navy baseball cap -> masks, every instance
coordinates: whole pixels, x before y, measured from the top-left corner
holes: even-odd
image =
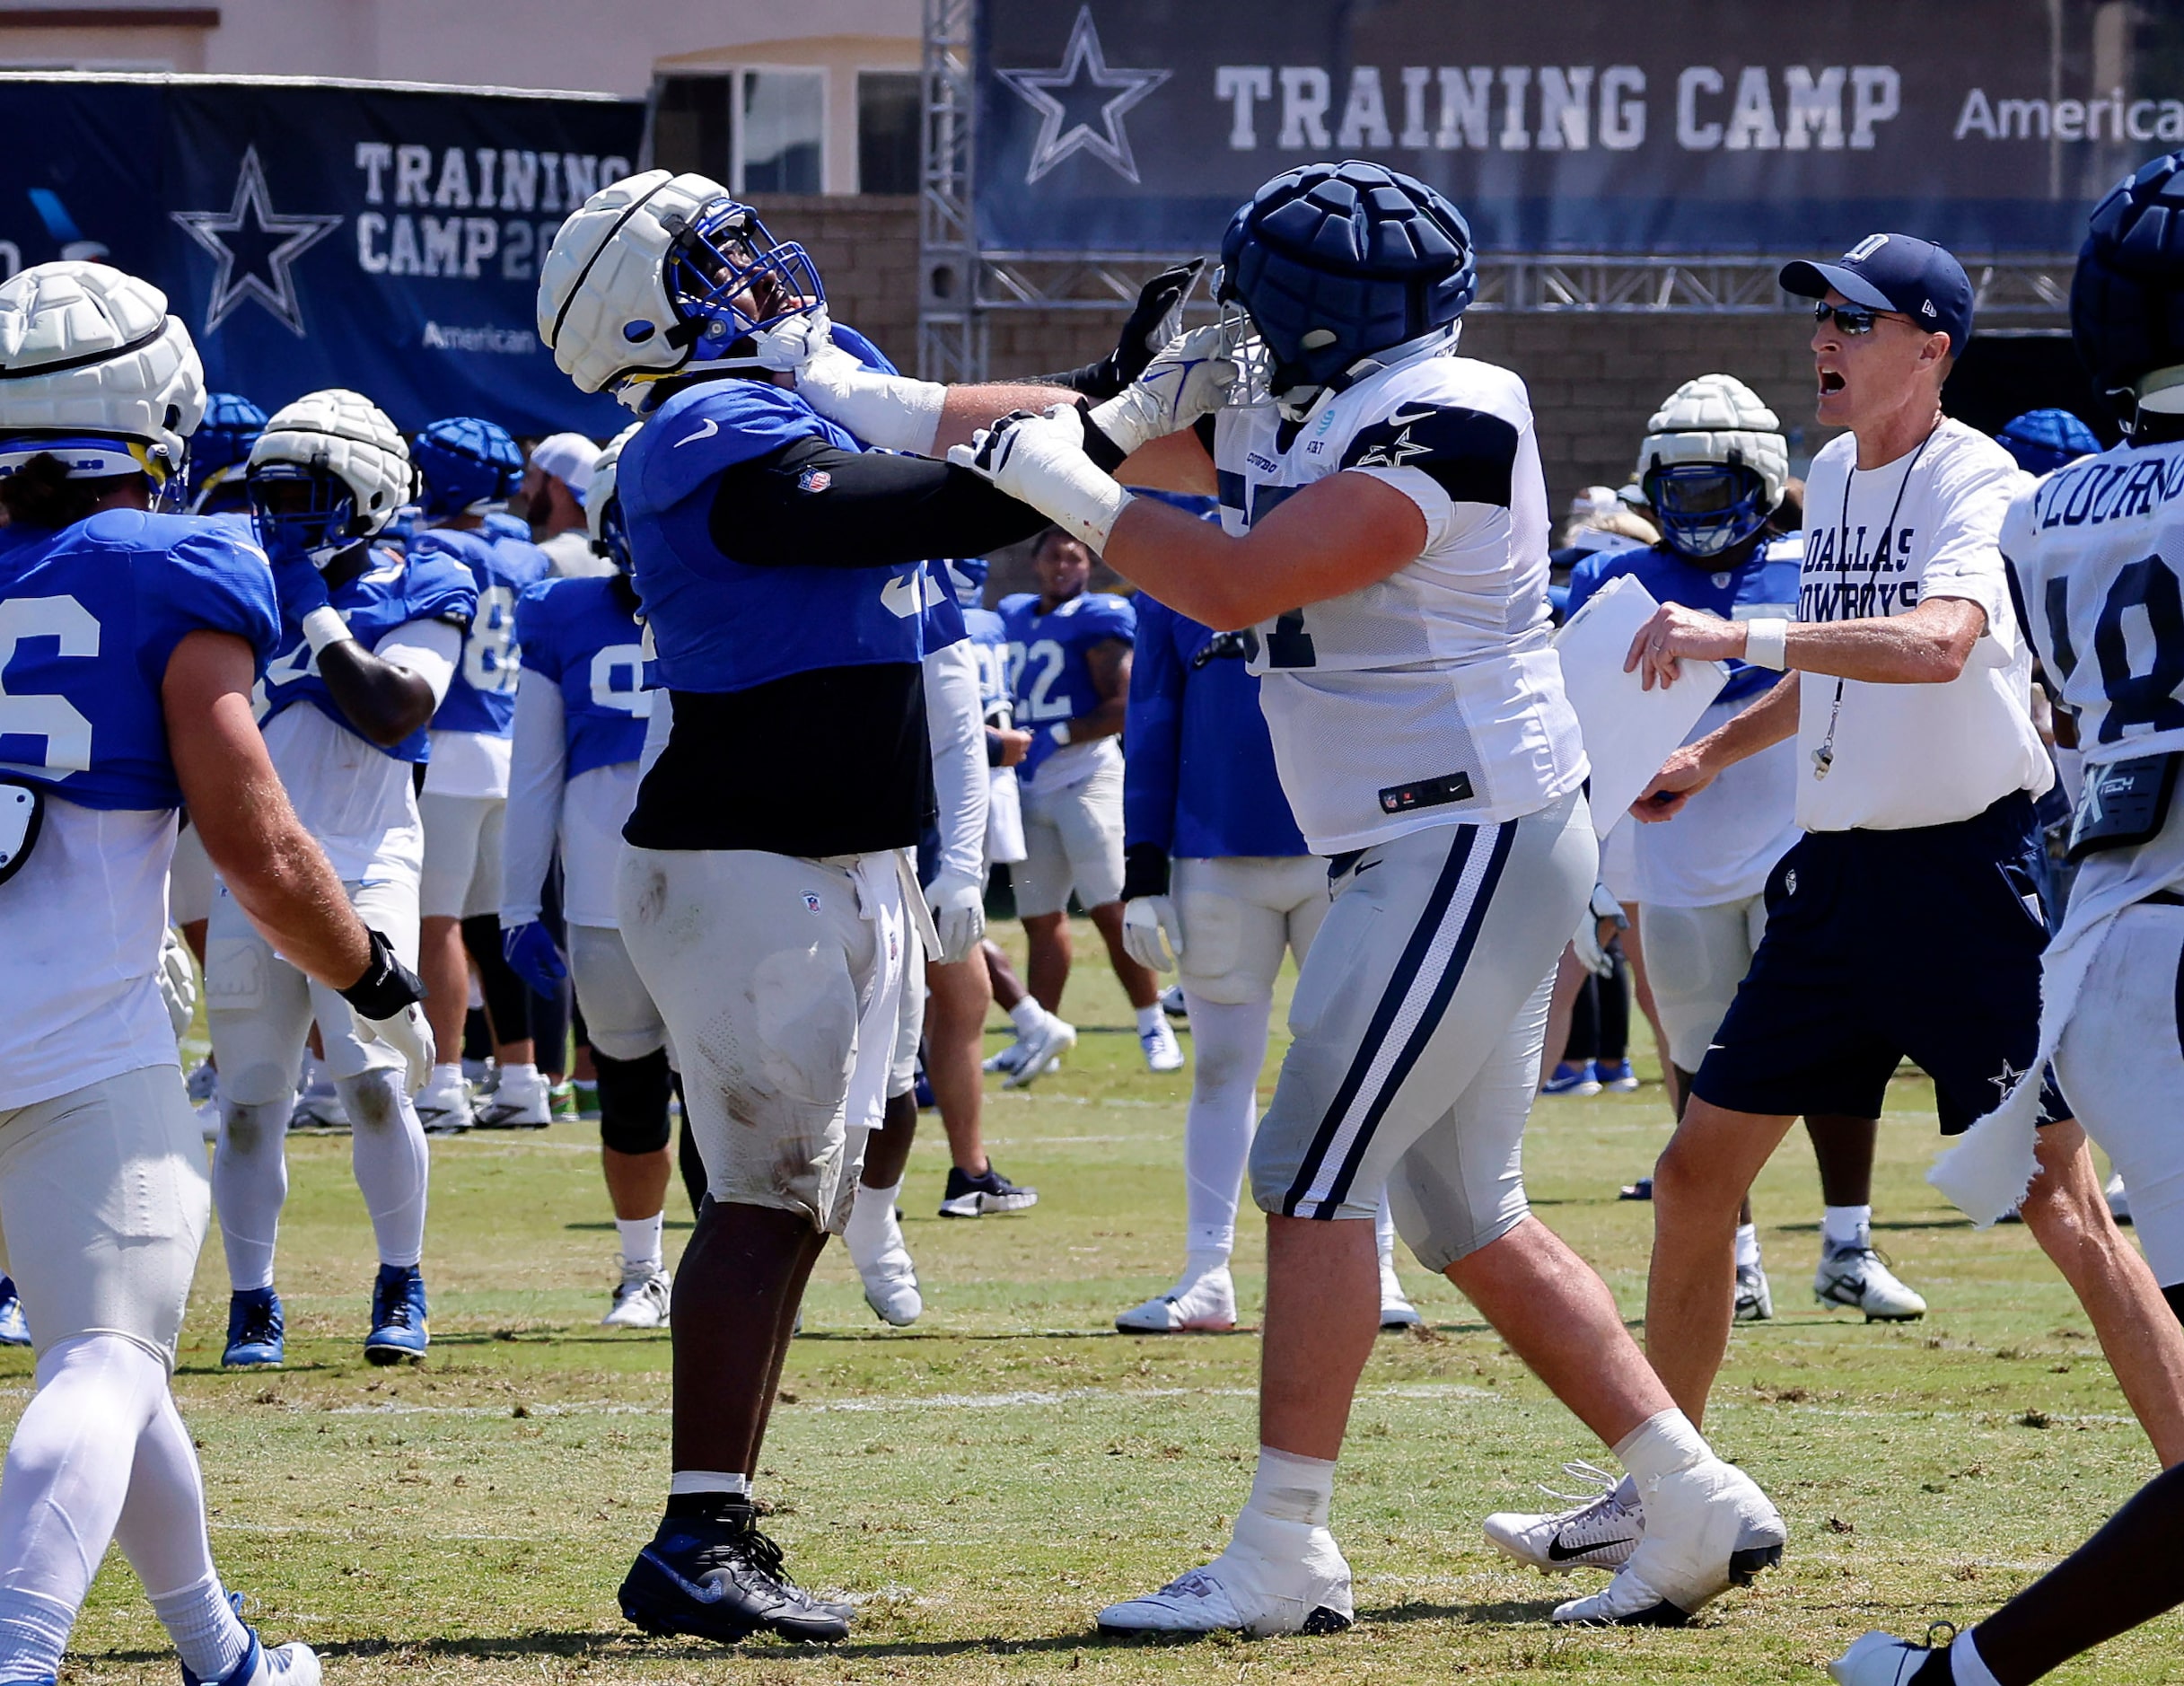
[[[1879,233],[1865,237],[1834,264],[1794,260],[1780,270],[1779,285],[1791,294],[1820,299],[1831,287],[1854,304],[1905,314],[1926,331],[1948,333],[1952,355],[1961,353],[1971,333],[1973,315],[1972,290],[1966,273],[1956,259],[1941,246],[1900,233]]]

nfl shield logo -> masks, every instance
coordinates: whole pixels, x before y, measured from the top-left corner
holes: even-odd
[[[831,474],[825,470],[807,469],[799,475],[797,485],[800,491],[815,494],[824,492],[831,484]]]
[[[816,892],[805,891],[803,898],[808,911],[815,915],[821,911],[821,904],[820,896]]]

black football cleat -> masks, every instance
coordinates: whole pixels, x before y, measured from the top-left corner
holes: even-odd
[[[732,1645],[762,1630],[793,1641],[829,1644],[847,1638],[852,1607],[813,1599],[784,1576],[779,1545],[753,1525],[749,1506],[727,1506],[720,1516],[667,1516],[623,1582],[617,1597],[624,1617],[644,1631],[657,1635],[688,1635]]]

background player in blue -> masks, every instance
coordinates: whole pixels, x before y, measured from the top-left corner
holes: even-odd
[[[498,521],[524,472],[522,455],[505,429],[478,417],[436,421],[417,435],[411,449],[422,481],[424,527],[410,542],[412,557],[445,553],[469,570],[479,594],[457,670],[431,725],[432,751],[419,803],[425,839],[420,891],[420,963],[443,1059],[417,1103],[427,1128],[545,1127],[549,1120],[548,1098],[531,1039],[530,993],[502,957],[498,921],[502,845],[521,655],[514,627],[517,600],[527,587],[548,575],[551,565],[521,523]],[[499,1083],[472,1111],[458,1058],[469,988],[465,950],[477,962],[496,1043]]]
[[[627,948],[673,1037],[711,1191],[675,1279],[673,1470],[666,1515],[619,1590],[623,1612],[643,1628],[732,1640],[761,1629],[804,1639],[845,1637],[847,1608],[820,1604],[781,1577],[779,1550],[753,1527],[750,1483],[805,1281],[825,1240],[846,1220],[863,1131],[878,1120],[881,1074],[891,1057],[910,919],[930,919],[904,858],[934,805],[924,686],[925,558],[987,552],[1044,524],[973,476],[930,460],[865,450],[932,451],[1020,404],[1053,397],[1050,386],[950,390],[902,379],[846,329],[831,343],[817,268],[707,178],[653,171],[604,188],[563,224],[541,266],[538,327],[560,367],[584,391],[610,391],[649,419],[625,449],[616,475],[669,722],[627,827],[618,903]],[[807,382],[868,403],[855,427],[822,420],[803,392]],[[1141,341],[1166,312],[1127,329]]]
[[[1041,535],[1032,558],[1041,590],[1004,598],[997,607],[1007,630],[1013,719],[1033,737],[1020,768],[1026,858],[1013,870],[1016,905],[1029,946],[1026,984],[1048,1013],[1058,1015],[1073,958],[1066,910],[1072,889],[1107,946],[1111,965],[1136,1014],[1140,1046],[1152,1071],[1180,1069],[1183,1060],[1152,973],[1130,956],[1122,941],[1122,741],[1136,616],[1127,598],[1086,591],[1093,558],[1083,542],[1055,528]]]
[[[2097,436],[2083,420],[2066,409],[2049,408],[2024,412],[2009,421],[1994,437],[2029,474],[2044,475],[2101,449]]]
[[[1187,1199],[1187,1258],[1176,1286],[1117,1316],[1124,1332],[1224,1330],[1236,1324],[1236,1295],[1229,1269],[1240,1189],[1258,1116],[1257,1085],[1266,1056],[1273,989],[1285,952],[1302,964],[1329,905],[1327,863],[1308,851],[1283,792],[1241,635],[1215,631],[1140,593],[1129,699],[1130,755],[1125,769],[1126,847],[1124,939],[1135,959],[1153,971],[1178,970],[1188,1005],[1196,1058],[1183,1142]],[[1394,1272],[1394,1225],[1383,1193],[1376,1220],[1382,1329],[1408,1328],[1420,1321]],[[1197,512],[1215,520],[1211,499]]]
[[[586,514],[613,571],[603,576],[548,578],[527,587],[517,606],[516,634],[528,679],[517,695],[498,920],[509,964],[532,989],[548,994],[572,972],[597,1067],[603,1172],[620,1241],[621,1278],[602,1322],[612,1327],[655,1328],[667,1322],[671,1284],[663,1260],[663,1209],[671,1176],[671,1081],[664,1021],[629,961],[620,933],[614,890],[623,828],[636,800],[640,754],[656,693],[644,689],[644,654],[626,530],[614,487],[618,462],[634,426],[598,454]],[[566,952],[541,919],[544,887],[557,845],[562,863]]]
[[[307,395],[275,414],[252,452],[249,481],[259,531],[272,562],[282,616],[279,649],[261,681],[260,727],[302,821],[330,860],[351,902],[386,934],[405,963],[416,953],[417,876],[423,852],[413,777],[428,756],[425,727],[449,684],[478,593],[469,573],[443,552],[408,557],[371,541],[414,484],[408,450],[389,419],[359,393],[337,389]],[[425,1079],[356,1033],[332,997],[275,951],[225,889],[215,899],[207,938],[207,1024],[219,1068],[223,1125],[213,1175],[232,1293],[224,1364],[250,1366],[283,1361],[283,1321],[272,1278],[279,1216],[287,1188],[285,1146],[304,1039],[315,1017],[327,1067],[354,1129],[352,1160],[380,1257],[364,1355],[378,1365],[421,1357],[427,1340],[421,1263],[429,1155],[410,1094]]]
[[[262,555],[232,531],[197,519],[145,513],[174,476],[205,400],[197,354],[157,289],[101,264],[36,265],[0,285],[0,790],[10,818],[0,856],[0,1216],[37,1349],[36,1387],[12,1434],[0,1488],[0,1679],[52,1682],[75,1619],[110,1541],[118,1540],[178,1648],[189,1686],[317,1686],[319,1659],[298,1643],[268,1650],[238,1620],[209,1555],[201,1474],[167,1381],[209,1206],[201,1145],[182,1092],[174,1033],[156,981],[177,805],[188,800],[232,895],[279,947],[369,1028],[429,1061],[417,982],[350,909],[329,865],[291,812],[251,717],[250,689],[278,636],[273,583]]]

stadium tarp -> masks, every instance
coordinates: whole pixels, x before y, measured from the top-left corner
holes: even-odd
[[[1206,250],[1253,187],[1282,169],[1322,157],[1367,157],[1423,176],[1455,198],[1486,251],[1639,254],[1836,251],[1877,230],[1911,232],[1970,254],[2074,251],[2087,206],[2129,167],[2184,143],[2184,33],[2167,7],[2145,16],[2091,0],[1841,0],[1800,7],[1732,0],[1565,0],[1525,5],[1464,0],[978,0],[977,229],[985,248],[1036,251]]]
[[[293,83],[9,76],[0,82],[0,272],[60,257],[94,257],[153,280],[196,338],[212,389],[240,391],[268,409],[317,387],[350,386],[373,397],[406,429],[450,414],[482,414],[524,434],[572,428],[604,436],[626,420],[610,400],[578,394],[539,341],[534,322],[537,267],[564,215],[600,184],[629,172],[643,132],[642,103],[575,97]]]

